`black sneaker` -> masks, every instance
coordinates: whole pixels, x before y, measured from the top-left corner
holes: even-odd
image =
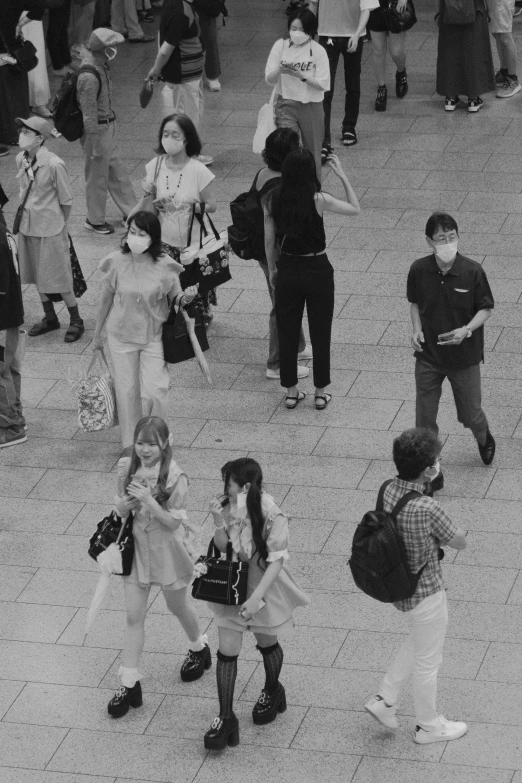
[[[223,718],[217,717],[213,720],[209,730],[204,737],[204,747],[209,750],[224,750],[227,745],[236,747],[239,743],[239,726],[237,717],[234,713],[230,718]]]
[[[182,681],[187,682],[194,681],[202,677],[205,670],[208,670],[211,666],[212,662],[210,648],[206,644],[202,651],[189,651],[181,667],[180,673]]]
[[[114,227],[110,224],[106,222],[99,224],[92,224],[87,218],[85,221],[85,227],[90,230],[92,230],[100,234],[109,234],[114,233]]]
[[[129,688],[122,686],[117,690],[114,696],[108,705],[108,713],[113,717],[118,719],[128,713],[130,707],[137,708],[143,705],[141,685],[138,680],[133,687]]]
[[[494,459],[496,448],[496,443],[494,438],[488,429],[486,440],[486,442],[483,447],[478,443],[478,449],[482,460],[485,465],[490,465]]]
[[[10,147],[6,145],[2,144],[0,144],[0,157],[8,155],[10,152]]]
[[[279,682],[278,689],[275,693],[270,693],[263,688],[260,696],[253,709],[252,714],[254,724],[259,725],[264,725],[274,721],[279,713],[286,711],[287,707],[285,689]]]
[[[483,105],[483,100],[478,96],[473,98],[469,98],[468,101],[467,111],[470,113],[474,113],[478,112]]]
[[[406,70],[405,67],[402,72],[396,71],[396,97],[400,99],[404,98],[408,91],[408,84]]]
[[[377,95],[375,103],[375,110],[381,112],[386,111],[387,105],[387,86],[378,86]]]

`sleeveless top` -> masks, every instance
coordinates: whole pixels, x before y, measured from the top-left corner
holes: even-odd
[[[282,254],[293,256],[303,256],[313,253],[314,255],[324,253],[326,248],[326,239],[323,218],[314,207],[311,219],[307,222],[306,231],[302,236],[293,236],[285,233],[276,226],[276,231]]]

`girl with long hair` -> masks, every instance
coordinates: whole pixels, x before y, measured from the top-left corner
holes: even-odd
[[[209,507],[214,521],[214,542],[221,551],[226,551],[229,541],[234,552],[241,560],[249,563],[247,600],[241,607],[209,604],[214,613],[219,635],[219,648],[216,668],[220,713],[213,721],[204,739],[205,749],[222,750],[228,745],[239,744],[239,724],[233,709],[234,690],[237,671],[237,659],[242,647],[243,633],[248,630],[254,633],[265,667],[265,685],[252,713],[254,723],[260,726],[275,721],[277,714],[286,711],[286,694],[279,677],[283,661],[283,651],[278,640],[279,634],[293,627],[292,613],[295,608],[309,604],[309,599],[297,586],[286,567],[288,557],[288,520],[270,495],[263,490],[263,477],[260,465],[252,458],[240,458],[225,464],[221,471],[224,484],[224,496],[212,500]]]
[[[152,585],[160,585],[168,608],[179,620],[189,639],[189,652],[181,667],[181,677],[184,682],[199,679],[212,664],[207,635],[201,633],[199,619],[193,605],[187,600],[187,588],[193,578],[194,548],[191,537],[199,537],[197,530],[188,521],[187,514],[188,478],[173,458],[167,425],[161,418],[153,416],[140,419],[135,429],[132,456],[120,459],[118,466],[117,495],[115,506],[117,513],[122,516],[132,512],[135,549],[131,575],[123,577],[127,622],[124,641],[123,664],[119,670],[121,686],[108,704],[108,713],[116,718],[123,717],[131,707],[138,707],[142,705],[141,676],[138,667],[144,644],[144,627],[149,593]]]
[[[324,410],[332,396],[324,390],[330,383],[330,346],[334,304],[334,271],[327,257],[323,213],[327,211],[348,216],[359,214],[360,208],[358,200],[344,172],[337,156],[330,154],[326,162],[344,186],[346,200],[341,200],[321,191],[321,185],[317,177],[314,158],[308,150],[298,149],[288,153],[283,164],[280,185],[269,193],[263,204],[265,219],[265,250],[271,279],[275,282],[276,313],[280,352],[280,383],[287,389],[286,407],[293,410],[306,395],[298,390],[297,362],[300,332],[305,304],[306,304],[314,361],[313,366],[316,410]]]

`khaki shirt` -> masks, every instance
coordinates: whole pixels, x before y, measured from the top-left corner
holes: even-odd
[[[34,179],[22,216],[20,227],[20,232],[27,236],[45,237],[54,236],[60,233],[66,225],[62,206],[71,206],[73,199],[70,183],[64,161],[43,146],[37,152],[32,166]],[[16,157],[16,163],[19,171],[18,176],[20,188],[20,203],[24,198],[32,178],[28,169],[25,165],[26,158],[24,152],[20,152]]]

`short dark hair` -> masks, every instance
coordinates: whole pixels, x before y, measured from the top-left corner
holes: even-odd
[[[290,29],[291,23],[298,18],[301,21],[304,32],[312,37],[316,35],[318,30],[318,21],[316,16],[309,8],[298,7],[288,15],[288,29]]]
[[[447,231],[455,231],[458,235],[458,226],[456,221],[452,216],[445,212],[434,212],[427,221],[425,232],[427,237],[431,239],[438,230]]]
[[[400,479],[407,481],[413,481],[419,478],[425,469],[434,465],[442,449],[442,445],[438,438],[433,431],[425,428],[412,428],[405,431],[393,441],[393,459]]]
[[[269,134],[266,139],[265,148],[262,153],[263,160],[269,169],[281,173],[284,160],[289,153],[299,147],[299,136],[297,132],[290,128],[282,127],[284,128],[278,128]]]
[[[164,118],[160,125],[158,137],[158,145],[155,151],[159,154],[166,154],[162,144],[162,137],[165,125],[170,121],[174,121],[177,123],[184,135],[186,143],[185,149],[186,153],[189,157],[193,157],[199,155],[202,149],[202,145],[198,133],[194,124],[190,118],[184,114],[173,113]]]
[[[139,229],[148,233],[151,239],[151,244],[147,251],[156,263],[164,253],[161,241],[161,225],[159,219],[154,213],[144,210],[137,212],[130,217],[128,221],[128,228],[132,223]],[[121,251],[126,254],[131,252],[127,242],[128,230],[121,242]]]

